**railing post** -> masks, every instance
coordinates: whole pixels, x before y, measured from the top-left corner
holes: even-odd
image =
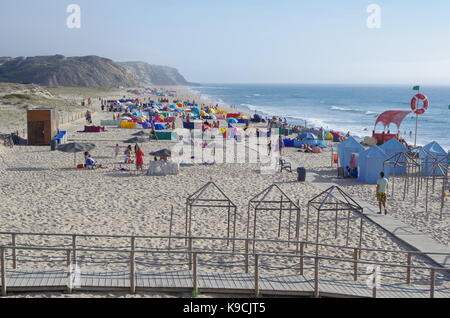
[[[354,259],[353,266],[353,272],[354,270],[353,277],[354,281],[357,281],[358,279],[358,254],[359,256],[358,249],[356,248],[354,249],[353,258]]]
[[[5,254],[5,250],[4,248],[0,248],[0,262],[1,270],[0,268],[1,276],[1,284],[2,282],[1,294],[2,296],[6,296],[7,292],[6,279]]]
[[[319,262],[319,258],[317,257],[315,257],[314,274],[314,297],[317,298],[319,297],[319,269],[320,265]]]
[[[245,242],[245,254],[246,252],[245,259],[245,273],[248,274],[249,272],[249,242],[247,239]]]
[[[198,275],[197,263],[197,254],[195,251],[193,254],[193,290],[196,295],[198,292]]]
[[[68,268],[71,264],[71,250],[67,250],[66,253],[66,264]]]
[[[72,268],[71,251],[69,248],[66,252],[67,262],[67,291],[68,293],[72,293]]]
[[[188,243],[188,258],[189,266],[189,270],[192,270],[192,239],[190,236]]]
[[[131,239],[131,243],[130,262],[130,292],[131,294],[135,294],[136,292],[136,277],[135,254],[135,237],[132,237]]]
[[[300,275],[304,275],[304,244],[302,241],[300,244]]]
[[[435,290],[435,269],[431,269],[430,286],[430,298],[434,298]]]
[[[76,243],[76,235],[73,235],[72,238],[72,250],[73,264],[77,264],[77,260]]]
[[[255,296],[257,299],[260,295],[259,288],[259,256],[257,253],[255,256],[254,281],[255,292]]]
[[[12,234],[12,247],[13,245],[12,251],[13,267],[13,269],[16,269],[17,267],[16,248],[15,250],[16,244],[16,234]]]
[[[407,271],[407,276],[406,281],[407,279],[407,284],[410,284],[411,282],[411,269],[412,261],[412,257],[411,253],[408,253],[407,256],[407,266],[408,264]]]

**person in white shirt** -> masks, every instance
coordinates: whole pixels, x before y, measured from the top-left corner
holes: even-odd
[[[380,179],[378,179],[377,184],[376,191],[376,195],[379,206],[379,213],[377,214],[382,214],[382,206],[384,209],[384,211],[387,216],[386,206],[387,194],[388,184],[388,180],[385,176],[384,172],[380,172]]]

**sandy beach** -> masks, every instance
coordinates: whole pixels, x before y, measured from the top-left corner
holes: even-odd
[[[184,235],[185,199],[209,181],[215,182],[238,207],[237,237],[246,237],[248,199],[275,183],[294,201],[298,202],[302,210],[301,215],[300,239],[304,239],[305,228],[304,221],[307,202],[333,184],[337,184],[358,202],[367,202],[376,206],[375,187],[349,179],[337,179],[336,167],[330,167],[331,154],[328,150],[320,154],[301,153],[294,148],[284,148],[282,155],[294,168],[305,167],[309,176],[305,183],[296,182],[296,173],[285,172],[269,175],[259,174],[260,165],[246,163],[236,164],[196,165],[192,167],[182,167],[180,175],[159,177],[126,171],[114,171],[113,166],[124,157],[114,158],[113,147],[117,143],[124,149],[123,141],[139,130],[110,127],[103,133],[80,133],[85,123],[84,118],[62,125],[61,129],[68,130],[70,139],[95,143],[97,147],[91,152],[94,158],[107,168],[92,171],[73,169],[73,155],[55,151],[49,151],[49,147],[19,146],[9,149],[0,147],[0,189],[2,197],[0,208],[1,232],[25,232],[112,235],[169,235],[170,208],[174,208],[173,235]],[[397,197],[388,201],[389,214],[408,224],[446,246],[450,246],[450,220],[447,216],[439,220],[440,201],[436,194],[431,197],[429,214],[424,214],[424,199],[420,198],[416,207],[411,210],[412,197],[402,200],[398,193]],[[226,212],[209,208],[194,212],[193,235],[198,236],[224,236],[226,232]],[[367,248],[395,250],[405,250],[404,246],[373,224],[365,221],[362,247]],[[276,212],[259,216],[257,237],[277,239]],[[345,245],[345,217],[340,222],[340,236],[334,237],[332,216],[320,233],[320,243]],[[94,105],[93,125],[99,125],[101,120],[112,120],[112,113],[102,112],[99,107],[98,97],[118,98],[131,95],[125,91],[116,90],[96,97]],[[375,252],[365,254],[364,259],[405,264],[405,258],[400,254]],[[154,141],[142,144],[146,165],[153,159],[149,152],[173,146],[173,142]],[[267,264],[287,267],[280,273],[294,273],[295,260],[281,259],[263,260]],[[55,246],[63,242],[57,238],[23,239],[20,244],[43,244]],[[293,251],[293,247],[288,248],[282,244],[263,243],[257,247],[266,252]],[[175,87],[178,99],[196,100],[200,103],[208,103],[186,89]],[[107,238],[97,238],[85,244],[108,246],[117,246],[125,243]],[[353,218],[351,224],[350,246],[358,246],[358,218]],[[194,246],[202,249],[227,248],[223,242],[209,242],[205,240],[202,246]],[[137,243],[144,247],[147,243],[153,247],[166,248],[167,240],[154,240]],[[118,269],[122,266],[106,262],[102,264],[86,265],[92,268]],[[343,256],[343,250],[328,248],[320,252],[330,256]],[[287,239],[287,222],[285,217],[282,223],[282,239]],[[61,95],[66,99],[80,100],[80,95],[66,93]],[[44,258],[46,266],[57,267],[49,255]],[[323,275],[347,277],[352,273],[338,274],[324,271]],[[148,293],[140,296],[161,297],[165,295]],[[8,236],[0,236],[0,243],[7,243]],[[415,265],[427,263],[419,258],[414,260]],[[83,163],[82,154],[78,154],[77,163]],[[92,297],[92,294],[76,294],[81,297]],[[117,297],[119,294],[105,294],[104,297]],[[25,262],[19,266],[27,269],[30,265]],[[205,269],[213,271],[218,269],[205,265]],[[175,246],[183,246],[185,242],[174,242]],[[55,297],[62,296],[51,293],[44,296]],[[349,265],[335,264],[345,269]],[[178,119],[177,128],[182,125]]]

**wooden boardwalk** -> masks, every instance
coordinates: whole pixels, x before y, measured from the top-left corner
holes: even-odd
[[[8,270],[6,277],[7,292],[23,292],[68,291],[68,273],[61,270]],[[136,291],[173,292],[190,292],[194,289],[192,272],[187,270],[155,272],[136,272]],[[198,272],[198,291],[206,293],[221,293],[255,295],[255,286],[253,274],[237,273],[212,273]],[[259,279],[259,293],[263,296],[297,296],[314,297],[314,279],[300,275],[281,275],[273,276],[261,275]],[[105,272],[83,271],[78,286],[73,287],[73,291],[130,291],[130,273],[126,271],[113,271]],[[373,297],[372,289],[368,288],[364,282],[357,282],[351,281],[319,279],[319,297]],[[381,284],[376,293],[376,298],[430,298],[430,291],[428,285]],[[435,286],[434,298],[450,298],[450,288],[445,289]]]

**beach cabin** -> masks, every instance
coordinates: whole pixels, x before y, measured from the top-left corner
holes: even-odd
[[[31,109],[27,111],[27,121],[28,141],[28,145],[50,145],[52,140],[58,132],[58,114],[55,108],[37,108],[35,109]]]
[[[350,166],[350,162],[352,154],[358,154],[364,151],[365,150],[363,146],[352,137],[350,137],[338,145],[338,149],[339,167],[340,167],[344,168],[344,175],[348,177],[348,173],[345,168],[347,166]]]
[[[436,176],[443,175],[443,169],[447,168],[448,160],[448,154],[437,142],[433,141],[422,148],[419,153],[419,156],[421,164],[421,168],[422,174],[427,175],[434,175]]]
[[[399,153],[403,153],[407,152],[407,148],[396,139],[391,139],[379,147],[388,155],[388,159],[393,157]],[[403,160],[399,160],[398,165],[395,169],[395,174],[406,174],[407,166],[406,156],[402,156]],[[392,167],[391,171],[394,168]],[[392,173],[392,171],[389,172]]]
[[[384,171],[387,177],[389,177],[389,172],[384,170],[384,163],[389,157],[379,146],[373,146],[368,149],[364,151],[359,154],[358,163],[358,180],[362,182],[372,184],[376,184],[378,179],[380,178],[380,172]]]

